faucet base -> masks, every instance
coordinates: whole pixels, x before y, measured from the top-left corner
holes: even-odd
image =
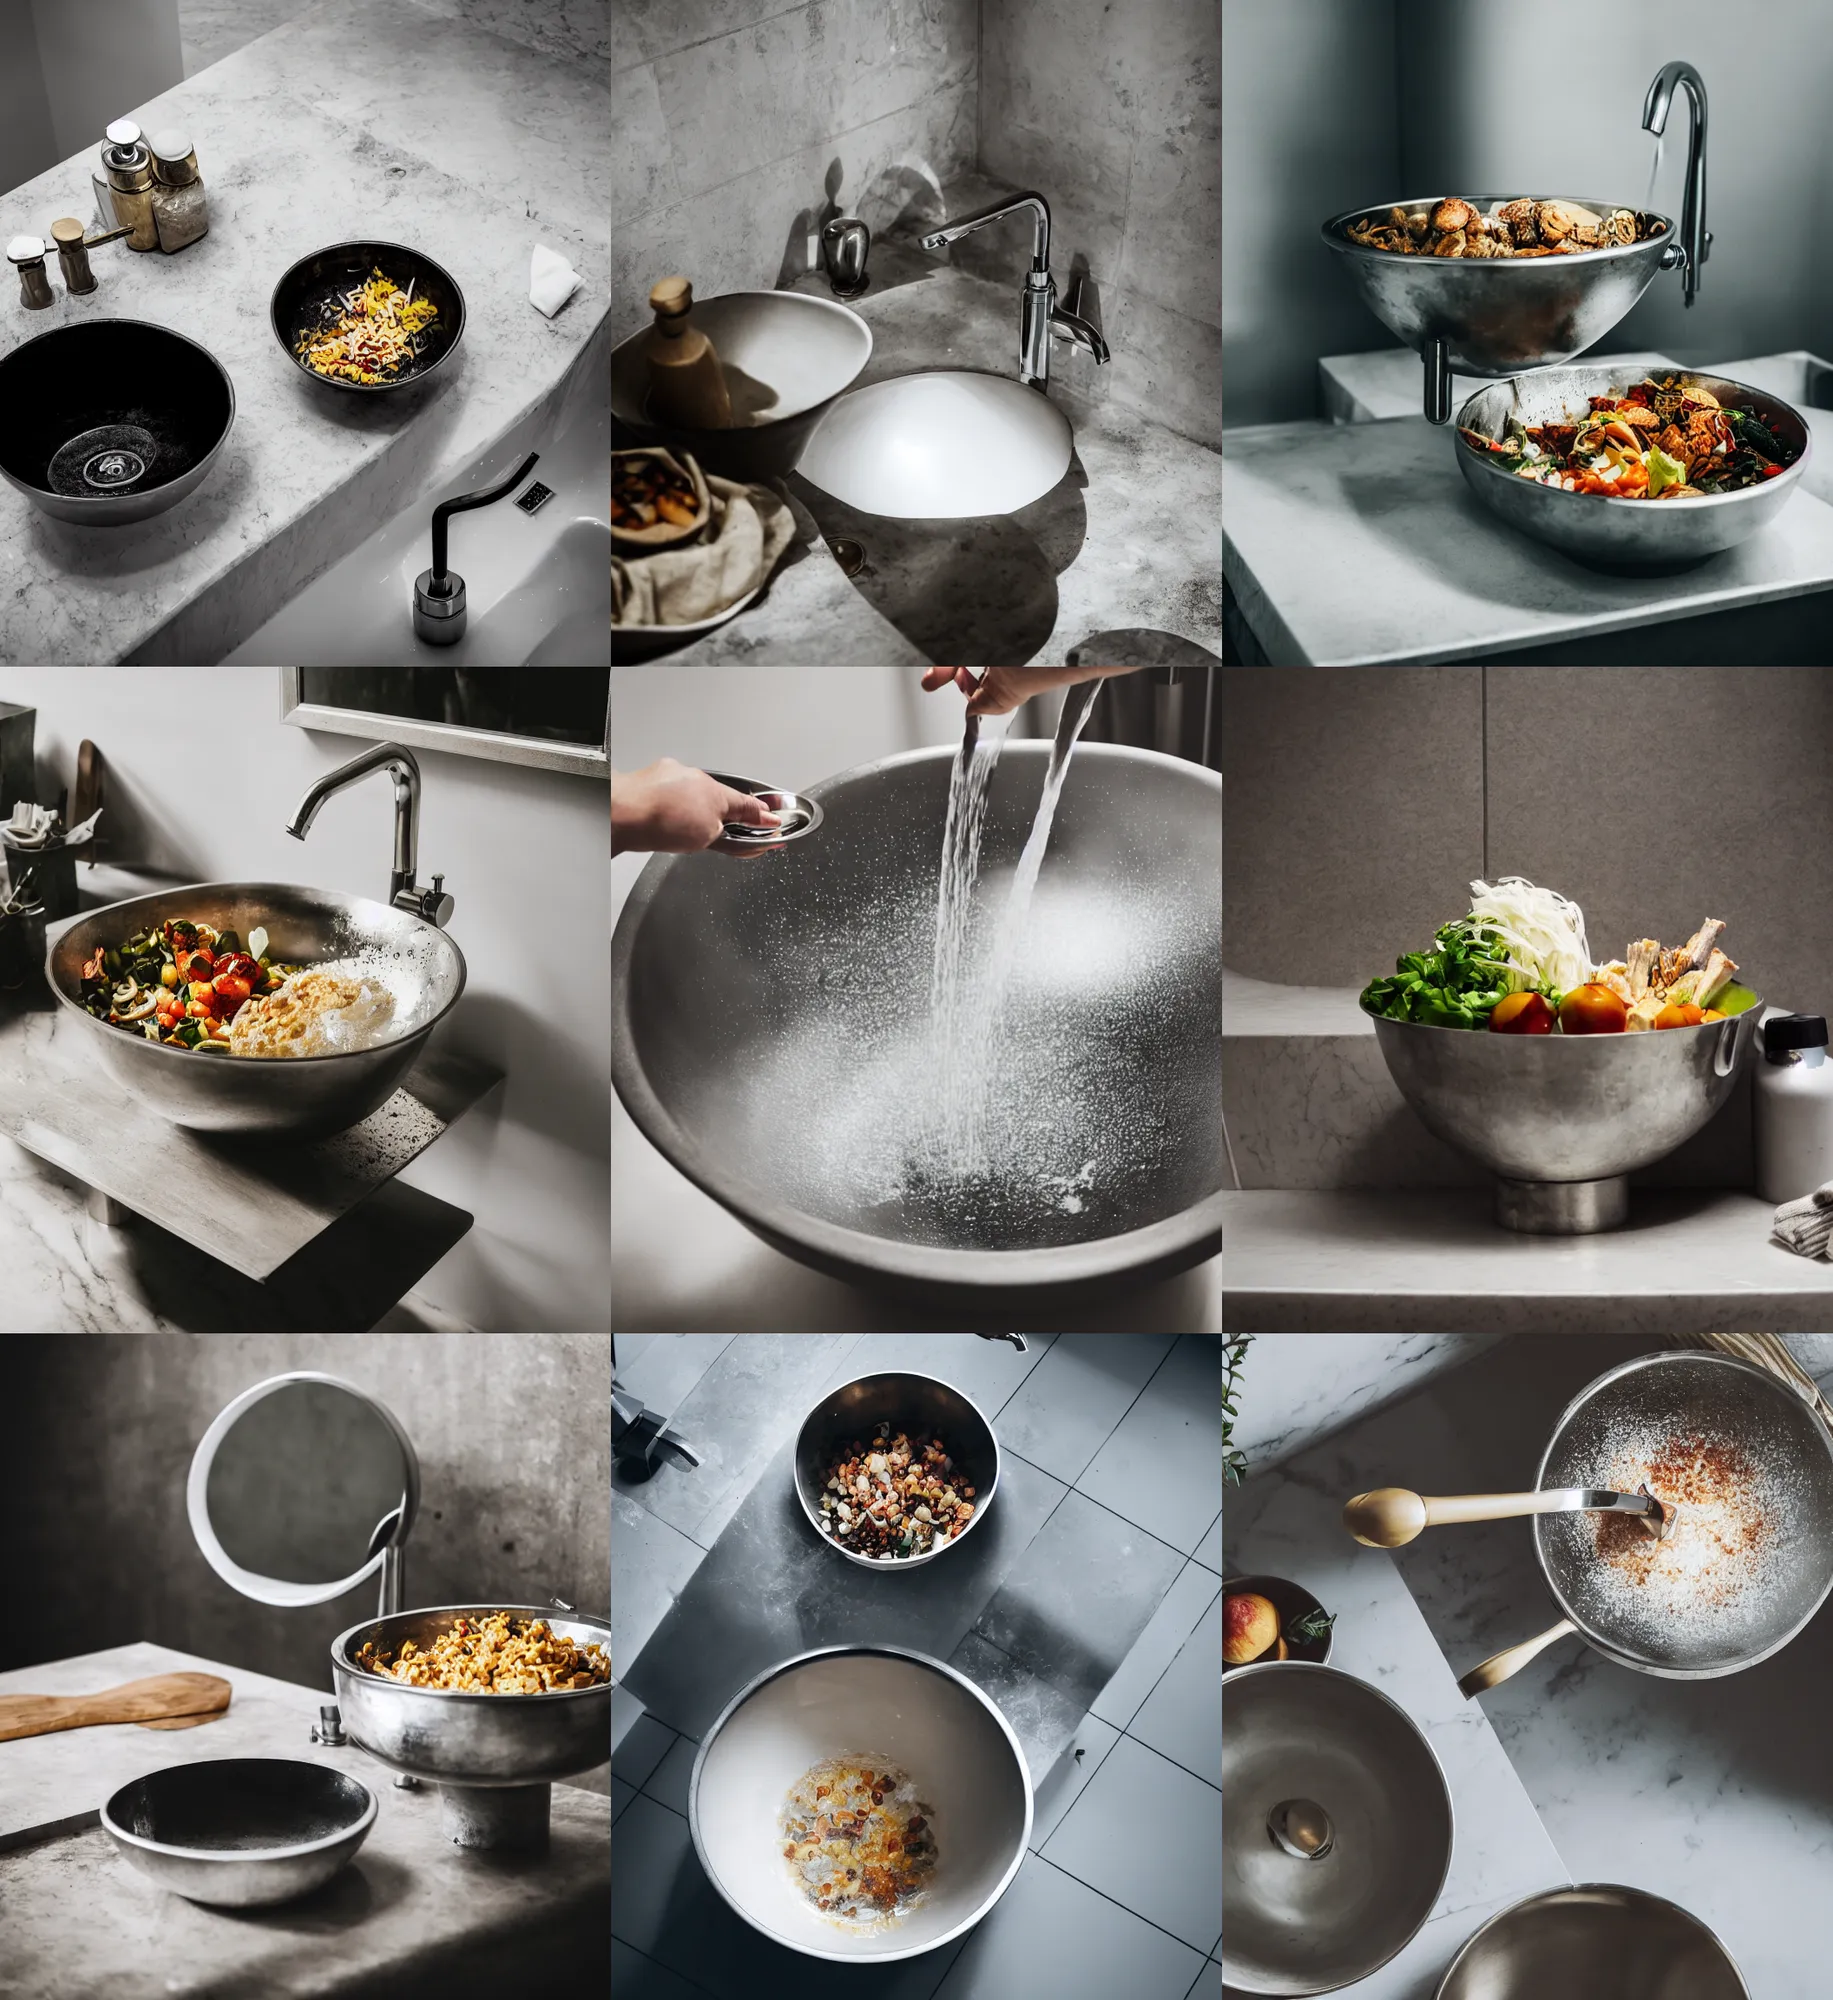
[[[429,568],[415,577],[413,623],[416,636],[426,643],[437,645],[452,645],[463,636],[468,618],[464,580],[454,572],[448,573],[449,595],[435,595],[432,588],[434,572]]]

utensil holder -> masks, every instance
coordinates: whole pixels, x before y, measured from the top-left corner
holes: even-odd
[[[9,882],[16,891],[28,873],[33,877],[32,900],[43,908],[43,921],[53,921],[79,913],[76,865],[92,844],[90,836],[74,843],[61,838],[40,847],[17,847],[5,832],[0,829],[0,845],[6,852]]]
[[[14,992],[37,987],[42,978],[45,949],[45,917],[42,911],[34,910],[12,915],[0,915],[0,992]]]

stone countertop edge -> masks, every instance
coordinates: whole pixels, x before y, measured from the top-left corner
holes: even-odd
[[[1062,665],[1069,649],[1098,631],[1154,624],[1216,652],[1220,645],[1219,590],[1212,614],[1197,611],[1203,580],[1219,568],[1219,549],[1207,554],[1203,574],[1159,590],[1149,609],[1113,598],[1114,585],[1150,570],[1149,552],[1206,530],[1220,514],[1221,455],[1136,413],[1081,394],[1071,372],[1089,364],[1059,344],[1053,353],[1053,391],[1074,427],[1077,462],[1110,460],[1113,468],[1102,489],[1122,493],[1122,512],[1105,520],[1091,508],[1087,536],[1067,568],[1057,573],[1058,615],[1051,636],[1026,664]],[[862,296],[842,302],[872,327],[874,350],[854,389],[926,369],[1017,374],[1019,291],[953,267],[894,237],[873,244],[874,278]],[[665,656],[686,665],[718,662],[859,664],[862,644],[877,639],[872,664],[928,664],[924,657],[852,587],[809,520],[803,543],[813,561],[780,570],[763,599],[693,646]],[[1204,489],[1194,502],[1170,504],[1153,473],[1167,464],[1179,466]],[[779,288],[830,301],[835,296],[821,272],[806,272]],[[864,626],[839,592],[856,602],[872,621]],[[1137,471],[1138,492],[1124,499],[1124,481]],[[1162,518],[1139,520],[1160,501]]]
[[[143,106],[120,108],[146,126],[182,122],[195,143],[212,212],[209,234],[179,254],[96,251],[97,291],[73,299],[54,276],[54,307],[0,317],[0,351],[81,318],[143,318],[201,340],[232,375],[238,412],[223,454],[197,491],[170,511],[130,527],[84,529],[50,519],[9,487],[0,491],[0,658],[22,664],[191,663],[220,659],[308,581],[413,499],[464,477],[511,427],[551,396],[608,317],[608,221],[596,205],[596,156],[551,169],[552,203],[522,181],[524,152],[553,151],[552,129],[574,134],[608,86],[579,66],[425,12],[411,0],[321,0],[302,15]],[[411,242],[451,270],[466,294],[467,323],[460,351],[424,386],[361,399],[308,382],[280,350],[268,319],[272,287],[291,263],[328,243],[364,237]],[[0,198],[0,234],[45,233],[56,214],[94,215],[91,146]],[[581,274],[581,287],[551,322],[527,302],[528,258],[537,240],[561,251]],[[309,181],[297,161],[324,162],[326,171]]]

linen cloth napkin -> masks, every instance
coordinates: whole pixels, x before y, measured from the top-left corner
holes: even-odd
[[[1828,1181],[1808,1195],[1783,1203],[1775,1212],[1770,1241],[1808,1258],[1825,1259],[1829,1257],[1829,1243],[1833,1241],[1833,1181]]]
[[[530,302],[547,317],[552,318],[582,282],[579,275],[560,254],[538,243],[535,247],[531,258]]]
[[[787,502],[769,487],[742,484],[707,475],[711,520],[698,542],[627,560],[614,554],[611,560],[613,626],[679,626],[713,617],[765,582],[795,537],[795,520]]]

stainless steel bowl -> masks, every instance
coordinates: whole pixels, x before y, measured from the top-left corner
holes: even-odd
[[[1735,1016],[1696,1027],[1601,1035],[1503,1035],[1371,1017],[1382,1056],[1401,1095],[1429,1130],[1497,1174],[1496,1214],[1502,1225],[1535,1233],[1585,1233],[1618,1225],[1627,1217],[1626,1174],[1664,1156],[1705,1125],[1731,1092],[1753,1045],[1761,1000]]]
[[[1634,245],[1536,258],[1445,258],[1380,251],[1350,241],[1349,225],[1396,206],[1411,211],[1435,205],[1444,195],[1363,203],[1321,224],[1322,240],[1345,261],[1353,283],[1370,310],[1408,346],[1422,353],[1433,340],[1443,340],[1452,369],[1493,378],[1562,362],[1592,346],[1626,316],[1679,244],[1672,220],[1644,210],[1664,231]],[[1576,195],[1565,197],[1603,214],[1629,204]],[[1463,197],[1482,210],[1516,195],[1486,193]]]
[[[1646,366],[1562,369],[1484,388],[1460,408],[1454,446],[1459,472],[1480,503],[1511,526],[1590,566],[1615,571],[1663,573],[1688,568],[1749,538],[1771,523],[1792,498],[1812,454],[1812,436],[1804,418],[1777,395],[1727,378],[1681,370],[1728,406],[1749,410],[1798,454],[1784,472],[1740,492],[1655,501],[1570,493],[1513,475],[1462,435],[1463,427],[1499,439],[1513,418],[1525,425],[1568,421],[1587,412],[1591,395],[1618,395],[1650,374]]]
[[[345,1730],[353,1742],[398,1772],[446,1786],[489,1789],[538,1785],[593,1769],[609,1760],[610,1685],[529,1695],[470,1693],[412,1686],[359,1666],[356,1659],[366,1642],[392,1652],[407,1638],[427,1646],[459,1618],[483,1619],[501,1611],[518,1618],[544,1619],[560,1637],[610,1648],[610,1627],[603,1621],[541,1607],[489,1603],[420,1609],[364,1621],[339,1635],[330,1648],[333,1678]]]
[[[1454,1837],[1451,1795],[1435,1754],[1419,1727],[1386,1694],[1355,1677],[1328,1666],[1288,1662],[1244,1665],[1227,1678],[1223,1702],[1223,1976],[1226,1987],[1254,1996],[1309,1996],[1331,1992],[1365,1978],[1403,1950],[1431,1915],[1448,1874]]]
[[[995,1431],[970,1398],[946,1382],[919,1373],[885,1372],[862,1377],[823,1397],[804,1419],[797,1436],[794,1459],[794,1483],[803,1512],[822,1541],[847,1560],[876,1571],[914,1570],[938,1559],[965,1542],[989,1510],[998,1487],[1000,1452]],[[871,1438],[879,1421],[889,1421],[893,1434],[906,1429],[914,1438],[941,1437],[953,1462],[954,1476],[975,1488],[974,1511],[960,1534],[920,1555],[886,1561],[860,1554],[829,1533],[822,1533],[820,1502],[826,1470],[844,1443]]]
[[[322,1886],[354,1856],[377,1817],[377,1800],[363,1783],[333,1768],[301,1760],[229,1757],[149,1772],[117,1790],[100,1809],[101,1825],[131,1864],[160,1886],[195,1902],[226,1908],[251,1908],[286,1902]]]
[[[1068,772],[1005,1014],[1001,1060],[988,1081],[992,1164],[979,1177],[940,1177],[925,1165],[917,1132],[936,1085],[928,1009],[940,853],[954,749],[923,750],[854,769],[807,788],[825,811],[818,831],[740,867],[694,855],[650,859],[625,903],[613,939],[613,1082],[636,1124],[673,1165],[780,1250],[851,1280],[978,1306],[1054,1304],[1181,1270],[1220,1248],[1220,775],[1149,751],[1083,741]],[[980,859],[991,894],[1014,869],[1035,814],[1049,745],[1008,742],[991,788]],[[1092,1160],[1092,1186],[1067,1185]]]
[[[770,1668],[738,1692],[707,1733],[695,1760],[689,1787],[689,1822],[696,1853],[716,1892],[742,1919],[774,1942],[810,1957],[867,1966],[921,1956],[965,1934],[1000,1900],[1024,1862],[1033,1823],[1031,1779],[1022,1748],[998,1705],[956,1669],[914,1651],[862,1645],[817,1649]],[[819,1762],[851,1753],[907,1772],[932,1819],[938,1855],[927,1897],[899,1922],[881,1931],[852,1930],[821,1916],[797,1893],[783,1860],[779,1816],[789,1789]]]
[[[60,932],[47,946],[48,984],[64,1008],[79,1021],[95,1056],[120,1084],[172,1123],[192,1130],[273,1138],[314,1138],[345,1130],[384,1103],[417,1060],[431,1031],[455,1006],[464,989],[466,970],[461,950],[442,930],[382,903],[294,884],[217,882],[164,890],[88,912]],[[255,926],[267,928],[272,956],[282,962],[323,962],[369,947],[387,953],[413,996],[394,1038],[365,1051],[321,1057],[263,1059],[194,1053],[161,1045],[96,1019],[80,1005],[82,967],[99,946],[111,946],[170,917],[235,929],[245,941]]]
[[[1497,1913],[1469,1939],[1438,1986],[1436,2000],[1581,2000],[1749,2000],[1749,1991],[1730,1954],[1709,1928],[1684,1909],[1646,1891],[1621,1885],[1591,1883],[1541,1892]]]

